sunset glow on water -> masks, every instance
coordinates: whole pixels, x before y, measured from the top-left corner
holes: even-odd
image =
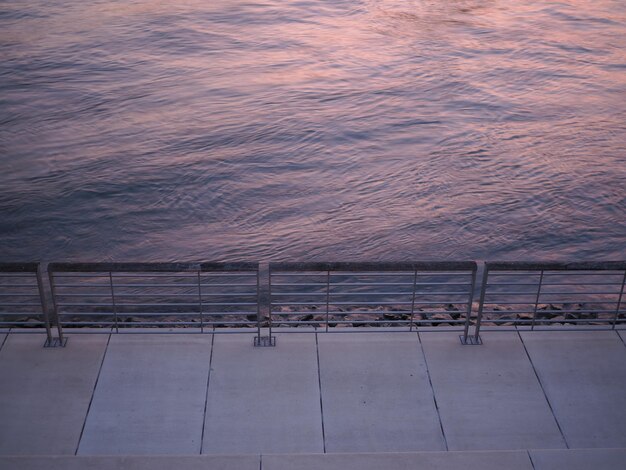
[[[404,0],[268,1],[41,1],[4,1],[0,6],[0,245],[3,260],[338,260],[481,259],[624,259],[626,250],[626,8],[623,1]]]

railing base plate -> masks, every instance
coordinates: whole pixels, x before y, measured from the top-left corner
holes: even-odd
[[[462,344],[465,345],[480,345],[482,344],[482,340],[480,337],[470,336],[465,337],[464,335],[460,335],[459,337]]]
[[[254,338],[254,347],[275,347],[276,345],[276,340],[275,336],[258,336]]]
[[[52,338],[51,340],[47,339],[46,340],[44,344],[44,348],[46,348],[65,347],[67,343],[68,338],[64,338],[62,341],[58,338]]]

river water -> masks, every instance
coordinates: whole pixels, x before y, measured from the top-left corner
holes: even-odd
[[[223,0],[149,1],[5,0],[0,3],[0,252],[2,260],[156,261],[187,260],[625,259],[626,255],[626,5],[623,0],[300,0]]]

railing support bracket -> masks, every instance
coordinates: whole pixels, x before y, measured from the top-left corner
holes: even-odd
[[[46,339],[45,343],[44,344],[44,348],[48,348],[65,347],[67,343],[68,338],[63,338],[62,340],[58,338],[54,338],[50,339]]]
[[[274,336],[256,336],[254,339],[254,347],[275,347],[276,345],[276,337]]]
[[[467,336],[461,335],[459,336],[461,344],[466,345],[482,345],[482,340],[480,336]]]

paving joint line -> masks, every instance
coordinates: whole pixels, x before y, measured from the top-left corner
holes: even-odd
[[[546,392],[544,388],[543,384],[535,367],[531,357],[526,346],[519,330],[517,330],[518,337],[519,337],[525,352],[528,358],[534,373],[536,377],[541,389],[543,393],[549,408],[552,414],[558,429],[562,437],[567,449],[570,449],[569,443],[568,443],[564,433],[554,410]]]
[[[90,400],[85,416],[74,455],[78,455],[78,453],[83,436],[87,421],[91,408],[94,398],[98,383],[101,373],[108,349],[112,335],[112,330],[108,336],[107,341],[101,362],[99,367],[97,376],[95,381]]]
[[[320,397],[320,403],[321,421],[322,433],[323,451],[324,455],[326,453],[325,432],[324,420],[323,403],[322,391],[321,378],[321,373],[319,351],[318,334],[316,330],[315,335],[316,350],[317,362],[318,378],[318,382]]]
[[[206,388],[205,399],[202,428],[200,444],[200,455],[202,455],[204,443],[204,438],[206,423],[206,415],[208,403],[209,389],[212,361],[214,346],[215,334],[213,332],[211,342],[211,348],[209,360],[209,366],[208,370]]]
[[[7,332],[5,337],[0,345],[0,349],[1,351],[4,345],[7,341],[9,337],[10,332],[10,328],[8,332]]]
[[[527,449],[527,454],[529,458],[531,465],[533,469],[534,470],[535,470],[535,465],[533,460],[529,449]]]
[[[438,418],[445,446],[445,451],[449,451],[449,448],[447,439],[443,425],[441,417],[440,412],[430,374],[428,363],[423,345],[419,331],[416,331],[417,338],[420,345],[421,352],[423,357],[429,383],[431,389],[432,395]]]
[[[619,333],[620,330],[613,330],[624,345],[625,347],[626,345],[626,343],[622,337]],[[622,330],[625,331],[626,334],[626,330]],[[7,336],[8,338],[8,335]]]

